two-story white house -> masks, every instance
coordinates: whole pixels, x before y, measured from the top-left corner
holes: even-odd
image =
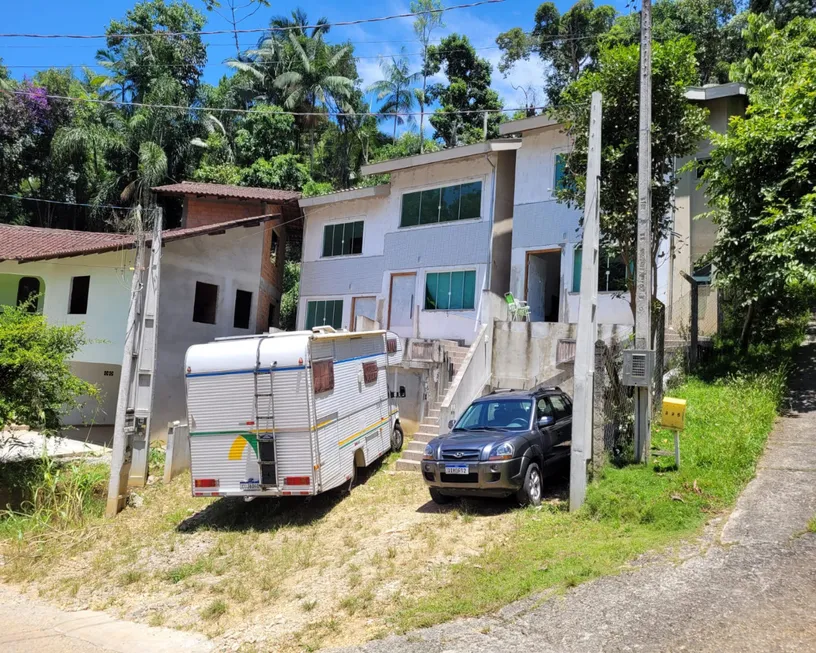
[[[348,190],[299,200],[305,216],[298,322],[299,329],[325,324],[354,330],[357,316],[365,316],[406,338],[458,340],[468,345],[491,315],[497,299],[506,291],[509,281],[516,150],[521,146],[521,139],[501,139],[363,166],[362,175],[390,173],[390,183]]]

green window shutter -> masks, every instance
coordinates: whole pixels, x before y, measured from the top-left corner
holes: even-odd
[[[566,155],[562,154],[557,154],[555,158],[554,188],[558,190],[562,189],[564,185],[564,180],[566,172]]]
[[[465,273],[461,271],[456,272],[452,272],[450,276],[450,297],[449,310],[461,310],[463,306],[464,277]]]
[[[316,312],[318,302],[309,301],[307,305],[307,310],[306,329],[311,330],[315,326]]]
[[[343,232],[342,251],[342,255],[347,255],[351,254],[351,244],[353,233],[353,223],[345,223],[342,227]]]
[[[327,302],[327,304],[333,304],[333,317],[330,321],[331,326],[339,330],[342,326],[343,300],[337,300],[333,302]],[[328,316],[328,309],[327,311],[327,318]]]
[[[362,254],[363,248],[363,235],[364,221],[358,221],[353,223],[353,232],[351,246],[351,254]]]
[[[332,251],[332,256],[337,256],[342,253],[343,233],[343,224],[335,225],[333,234]]]
[[[439,213],[441,193],[441,189],[438,188],[426,191],[422,191],[421,196],[420,219],[420,225],[439,223]]]
[[[402,207],[400,227],[405,227],[414,226],[419,224],[419,217],[421,198],[421,192],[414,192],[412,193],[405,193],[402,197]]]
[[[480,181],[461,185],[460,190],[461,197],[459,215],[459,220],[473,219],[481,217],[481,203],[482,183]]]
[[[332,249],[333,237],[334,225],[328,225],[324,227],[323,252],[322,257],[328,257],[332,256]]]
[[[572,292],[580,292],[581,271],[582,265],[582,249],[580,246],[575,248],[574,252],[573,271]]]
[[[437,307],[437,296],[438,274],[434,273],[428,273],[426,276],[425,307],[426,310],[435,310]]]
[[[450,273],[438,273],[438,297],[437,308],[443,310],[449,310],[450,292]]]
[[[315,326],[321,326],[325,324],[325,317],[326,301],[319,301],[315,303],[317,304],[315,316]]]
[[[466,271],[464,275],[463,302],[463,309],[473,309],[475,306],[475,295],[476,275],[476,271]]]

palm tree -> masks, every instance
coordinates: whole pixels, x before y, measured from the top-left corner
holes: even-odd
[[[403,124],[407,121],[399,114],[411,112],[418,97],[416,90],[410,87],[421,78],[421,73],[408,73],[408,61],[403,48],[399,57],[391,57],[391,61],[381,60],[380,65],[384,78],[368,87],[368,91],[376,94],[377,100],[383,102],[379,110],[383,114],[393,114],[394,123],[393,132],[393,137],[395,141],[397,126]],[[379,120],[384,121],[390,119],[390,115],[380,115]],[[413,116],[408,116],[407,122],[411,123],[415,122]]]
[[[323,31],[313,30],[312,36],[299,36],[293,31],[289,32],[289,43],[294,54],[290,70],[278,74],[273,83],[274,87],[283,92],[283,107],[288,110],[298,110],[308,113],[314,113],[323,108],[329,108],[333,102],[335,107],[341,108],[350,97],[354,88],[354,81],[340,73],[344,57],[351,49],[346,46],[335,48],[328,46],[323,39]],[[314,130],[317,123],[317,116],[310,114],[304,122],[310,133],[310,173],[313,168]]]

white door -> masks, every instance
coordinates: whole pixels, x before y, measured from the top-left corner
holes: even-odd
[[[416,299],[415,297],[416,277],[415,273],[407,274],[392,274],[390,295],[388,328],[401,337],[413,337],[413,322]]]
[[[353,297],[353,312],[351,324],[351,329],[357,331],[357,318],[361,316],[365,317],[373,321],[376,321],[376,297]]]

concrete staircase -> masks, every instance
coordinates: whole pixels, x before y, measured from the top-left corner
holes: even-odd
[[[440,426],[439,422],[441,411],[442,398],[446,395],[450,383],[442,389],[439,400],[434,402],[421,422],[418,431],[414,434],[412,439],[403,450],[400,458],[396,464],[397,471],[414,471],[418,472],[426,444],[439,435]],[[451,379],[455,378],[470,348],[451,344],[444,344],[445,349],[453,365],[453,372]]]

